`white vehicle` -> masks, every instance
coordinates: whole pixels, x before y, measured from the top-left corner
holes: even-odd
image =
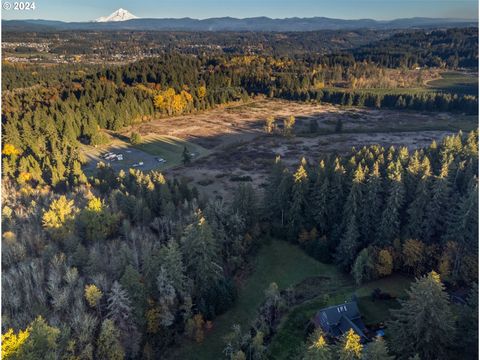
[[[112,153],[110,152],[108,152],[102,155],[102,157],[106,159],[108,157],[112,155]]]
[[[117,160],[121,161],[122,159],[123,161],[123,156],[124,155],[120,154],[116,156]]]
[[[131,166],[133,167],[138,167],[143,165],[145,163],[142,162],[138,162],[140,163],[136,163]]]
[[[158,159],[157,157],[157,161],[161,163],[165,163],[167,161],[164,159],[159,157]]]
[[[107,160],[112,160],[116,158],[118,156],[115,154],[111,154],[106,157],[104,158]]]

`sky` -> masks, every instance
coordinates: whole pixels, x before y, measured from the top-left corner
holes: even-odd
[[[107,16],[119,8],[124,8],[139,17],[158,18],[175,18],[188,17],[200,19],[215,17],[229,16],[239,18],[262,16],[266,16],[274,18],[297,17],[309,17],[320,16],[345,19],[354,19],[367,18],[381,20],[410,17],[445,17],[469,19],[478,19],[478,0],[320,0],[27,0],[35,2],[35,10],[5,10],[5,2],[12,4],[16,1],[2,0],[2,19],[41,19],[71,21],[90,21],[102,16]]]

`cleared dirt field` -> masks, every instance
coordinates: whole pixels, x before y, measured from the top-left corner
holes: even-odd
[[[116,139],[103,150],[87,148],[85,154],[90,160],[87,167],[93,169],[102,152],[114,151],[124,153],[124,161],[116,161],[111,164],[116,169],[125,169],[140,161],[144,162],[142,170],[159,169],[170,175],[186,177],[201,190],[211,195],[224,197],[239,185],[239,181],[251,181],[256,188],[261,187],[276,155],[280,155],[285,163],[295,166],[302,157],[315,162],[321,154],[334,152],[345,153],[356,147],[373,144],[405,146],[411,149],[427,145],[434,139],[438,140],[459,130],[468,131],[477,128],[478,117],[446,113],[426,113],[339,107],[335,106],[272,100],[259,100],[248,104],[217,109],[201,113],[156,120],[115,135]],[[282,137],[281,132],[283,120],[292,115],[296,117],[295,136],[291,138]],[[277,135],[267,135],[264,130],[264,121],[269,116],[273,116],[278,126]],[[143,143],[134,147],[130,146],[126,140],[133,129],[142,135]],[[184,147],[195,154],[190,165],[183,166],[180,158]],[[158,162],[157,157],[167,159],[163,165]]]

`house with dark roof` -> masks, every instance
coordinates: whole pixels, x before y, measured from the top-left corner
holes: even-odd
[[[366,328],[361,319],[361,315],[356,302],[352,301],[343,304],[329,307],[319,310],[312,321],[316,327],[320,327],[325,333],[333,337],[338,337],[352,329],[356,334],[360,336],[362,342],[369,340],[365,334]]]

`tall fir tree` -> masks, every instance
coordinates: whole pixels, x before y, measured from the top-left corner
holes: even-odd
[[[216,283],[223,277],[223,271],[219,255],[219,246],[214,237],[210,226],[201,211],[199,209],[194,217],[194,222],[187,227],[181,240],[182,253],[188,276],[192,279],[197,295],[201,295]]]
[[[336,250],[335,256],[337,263],[341,265],[344,268],[349,270],[355,259],[359,249],[359,241],[360,235],[359,226],[360,220],[362,216],[361,212],[364,199],[364,187],[365,173],[360,163],[354,173],[351,189],[344,206],[343,217],[346,223],[341,227],[345,229],[340,242]]]
[[[448,296],[438,274],[432,272],[416,280],[407,292],[408,299],[401,301],[401,309],[392,310],[393,320],[388,323],[388,330],[390,334],[391,346],[394,353],[401,357],[414,356],[417,352],[422,359],[429,360],[438,359],[438,354],[446,354],[452,343],[454,332],[454,318],[450,306]]]
[[[404,203],[405,191],[403,183],[403,177],[402,175],[403,171],[402,166],[399,160],[390,163],[387,170],[387,174],[389,187],[386,201],[386,205],[382,213],[382,216],[379,227],[379,233],[377,239],[377,243],[389,246],[395,239],[399,237],[401,228],[401,213]]]
[[[383,197],[382,180],[380,172],[380,165],[378,161],[374,162],[371,172],[367,175],[365,190],[365,200],[362,205],[361,236],[363,245],[371,243],[375,241],[377,230],[376,224],[379,222],[381,216]]]
[[[139,349],[140,335],[133,319],[131,303],[127,293],[116,280],[113,284],[107,300],[108,304],[107,307],[107,318],[112,320],[117,328],[120,332],[121,343],[125,346],[127,356],[134,357],[137,355]]]
[[[408,218],[407,232],[411,238],[420,239],[424,239],[423,225],[426,220],[426,215],[431,196],[430,191],[431,171],[429,158],[425,157],[422,161],[422,164],[418,180],[416,186],[414,199],[410,204],[407,210]]]

